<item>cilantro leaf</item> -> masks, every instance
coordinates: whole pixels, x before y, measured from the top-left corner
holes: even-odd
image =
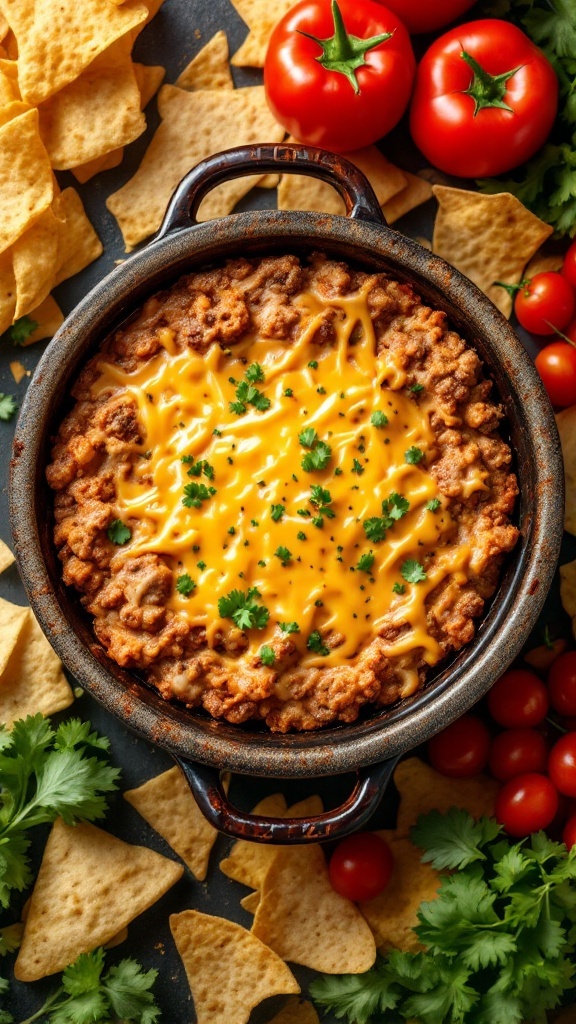
[[[264,382],[265,378],[264,372],[262,367],[259,363],[255,362],[248,366],[245,372],[245,376],[248,381],[254,384]]]
[[[280,503],[276,504],[271,504],[271,517],[273,521],[277,521],[281,520],[286,510],[286,505]]]
[[[486,855],[482,848],[501,834],[501,828],[493,820],[483,817],[476,823],[467,812],[452,807],[445,815],[433,809],[425,816],[420,816],[409,834],[414,844],[426,850],[421,860],[431,863],[436,870],[463,868],[476,861],[486,860]]]
[[[441,503],[437,497],[428,501],[425,506],[426,510],[434,512],[439,508]]]
[[[358,460],[354,457],[353,462],[352,472],[358,475],[362,475],[364,473],[365,469]]]
[[[399,569],[402,576],[407,582],[416,584],[427,579],[427,575],[422,565],[414,559],[406,559]]]
[[[282,631],[287,634],[300,633],[300,628],[297,622],[293,621],[294,622],[280,622],[279,626]]]
[[[207,488],[205,484],[200,484],[193,482],[184,486],[184,495],[182,499],[182,503],[185,507],[192,508],[201,508],[203,502],[207,500],[216,493],[216,489],[212,487]]]
[[[260,382],[264,380],[264,372],[259,363],[253,363],[247,368],[244,381],[238,382],[233,378],[229,378],[230,383],[236,386],[236,402],[229,401],[229,409],[237,415],[243,415],[246,411],[247,405],[251,405],[260,411],[265,411],[271,406],[271,401],[258,388],[254,386],[254,382]]]
[[[313,428],[305,428],[298,436],[301,445],[306,448],[313,448],[317,441],[318,440],[316,432]]]
[[[182,596],[189,596],[196,588],[196,584],[189,575],[187,572],[177,577],[176,584],[176,589]]]
[[[259,411],[265,411],[269,408],[271,404],[271,400],[266,396],[259,392],[258,392],[256,396],[251,400],[251,404]]]
[[[356,568],[358,571],[362,571],[368,573],[371,571],[374,563],[375,557],[371,551],[367,553],[362,554],[357,564]]]
[[[330,649],[325,645],[321,635],[317,629],[309,635],[307,642],[307,649],[315,653],[325,656],[330,653]]]
[[[289,563],[292,558],[292,553],[284,546],[279,546],[274,553],[280,560],[283,566],[285,566]]]
[[[310,472],[325,469],[331,457],[331,448],[326,442],[319,440],[315,430],[312,428],[306,428],[298,435],[300,444],[304,447],[310,449],[303,457],[301,461],[301,467],[306,471]]]
[[[246,592],[235,590],[218,599],[218,610],[221,618],[231,618],[242,631],[250,628],[264,629],[269,619],[269,610],[256,602],[261,596],[257,588],[253,587]]]
[[[385,539],[386,535],[386,531],[383,518],[379,517],[371,517],[363,521],[363,526],[367,539],[377,543]]]
[[[131,539],[132,533],[131,529],[123,523],[122,519],[114,519],[110,524],[107,530],[107,535],[110,541],[116,545],[122,545],[126,543]]]
[[[7,330],[14,344],[22,345],[39,326],[38,322],[27,316],[22,316]]]
[[[406,589],[405,584],[400,584],[397,580],[393,585],[392,590],[393,592],[399,595],[405,594]]]
[[[380,410],[376,410],[372,413],[370,421],[372,425],[378,428],[386,426],[388,423],[388,417]]]
[[[409,464],[418,464],[424,457],[424,452],[416,446],[413,446],[405,452],[405,461]]]
[[[0,393],[0,420],[7,422],[14,416],[18,408],[18,406],[13,396]]]
[[[394,524],[392,523],[402,518],[408,511],[410,507],[410,502],[396,492],[392,492],[389,497],[382,502],[382,512],[384,517],[389,520],[386,524],[387,529]]]
[[[260,649],[259,655],[261,661],[265,666],[270,667],[275,663],[276,659],[276,655],[272,647],[268,645],[263,645]]]

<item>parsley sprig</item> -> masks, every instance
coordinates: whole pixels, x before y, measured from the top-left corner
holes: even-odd
[[[258,599],[262,596],[255,586],[244,592],[235,589],[218,600],[218,610],[221,618],[231,618],[242,631],[250,628],[264,629],[269,619],[269,610],[258,603]]]
[[[192,482],[184,486],[184,495],[182,499],[182,503],[185,507],[194,508],[201,508],[204,501],[208,500],[212,496],[217,493],[216,489],[212,486],[208,487],[202,483]]]
[[[54,731],[41,713],[16,722],[11,733],[0,725],[0,905],[7,909],[11,890],[22,891],[31,884],[32,878],[27,852],[30,845],[28,830],[37,825],[53,822],[60,815],[67,824],[103,818],[106,810],[106,794],[115,790],[119,771],[99,757],[90,756],[89,750],[102,753],[108,750],[109,741],[90,730],[90,724],[76,719],[65,721]]]
[[[332,454],[331,447],[325,442],[319,439],[316,431],[312,428],[306,428],[298,435],[300,444],[308,450],[301,460],[301,468],[308,472],[326,469]]]
[[[364,530],[368,539],[376,543],[380,542],[385,539],[388,530],[409,511],[410,503],[407,499],[400,495],[396,492],[392,492],[388,498],[382,501],[382,517],[371,517],[363,521]]]
[[[410,836],[425,852],[423,858],[439,870],[456,869],[458,873],[442,879],[437,899],[420,904],[416,934],[426,950],[417,954],[394,951],[363,975],[325,976],[310,985],[314,1000],[340,1018],[359,1024],[396,1024],[403,1020],[416,1019],[423,1024],[520,1024],[525,1021],[545,1021],[545,1013],[563,1001],[573,1003],[576,986],[576,851],[549,840],[542,831],[515,845],[501,836],[501,828],[493,819],[483,818],[476,823],[468,813],[454,808],[444,815],[436,811],[420,817]]]
[[[331,507],[332,501],[332,497],[329,490],[318,485],[311,486],[311,492],[309,500],[311,504],[315,507],[317,513],[312,519],[312,524],[318,528],[322,528],[325,517],[331,519],[335,518],[336,513]]]
[[[251,405],[259,411],[265,411],[272,405],[270,400],[254,384],[264,382],[265,378],[262,367],[257,363],[252,363],[245,372],[245,380],[239,382],[231,376],[228,381],[236,387],[236,402],[229,402],[230,411],[238,415],[246,414],[247,406]]]

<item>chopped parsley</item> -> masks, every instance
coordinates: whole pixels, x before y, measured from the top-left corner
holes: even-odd
[[[380,410],[375,410],[371,416],[371,424],[376,427],[380,428],[385,426],[389,423],[387,416]]]
[[[388,498],[382,501],[382,517],[372,517],[364,521],[363,525],[367,538],[373,542],[377,543],[385,539],[387,531],[400,519],[406,514],[409,509],[410,505],[409,501],[396,492],[392,492]]]
[[[368,553],[364,553],[360,558],[356,567],[358,571],[362,571],[368,573],[370,572],[375,561],[375,557],[371,551]]]
[[[318,362],[315,360],[310,360],[308,363],[308,367],[312,368],[313,369],[317,369],[318,367]]]
[[[245,373],[246,380],[239,382],[232,377],[229,378],[229,382],[236,386],[236,397],[237,401],[229,403],[230,411],[238,415],[243,415],[247,410],[247,406],[251,405],[259,411],[266,411],[270,406],[271,402],[253,383],[254,380],[263,381],[264,377],[262,369],[259,364],[255,363],[249,366]]]
[[[214,428],[213,431],[213,435],[216,436],[220,436],[222,435],[222,431],[217,428]]]
[[[243,630],[251,628],[264,629],[268,622],[269,610],[256,602],[262,596],[256,587],[252,587],[246,592],[235,590],[218,599],[218,610],[221,617],[232,619],[239,628]]]
[[[259,654],[262,664],[268,667],[272,666],[276,660],[276,655],[272,647],[268,645],[263,645],[260,650]]]
[[[176,589],[182,596],[188,596],[196,589],[196,583],[191,578],[187,572],[177,577],[176,584]]]
[[[311,449],[314,447],[318,440],[316,432],[313,428],[305,428],[298,436],[299,442],[303,447]]]
[[[206,460],[199,460],[194,463],[194,456],[187,455],[182,457],[181,461],[185,464],[190,464],[190,467],[187,471],[187,475],[193,477],[198,477],[203,473],[208,478],[212,480],[214,479],[214,467]]]
[[[130,528],[124,524],[121,519],[114,519],[110,524],[107,530],[107,535],[110,541],[116,545],[122,545],[126,543],[131,539],[132,533]]]
[[[271,504],[271,517],[275,522],[281,520],[286,510],[286,505],[280,504]]]
[[[410,506],[409,501],[401,496],[396,492],[392,492],[389,497],[382,502],[382,511],[384,516],[394,521],[401,519],[408,511]],[[393,523],[387,523],[388,528]]]
[[[318,386],[316,390],[318,394],[324,395],[325,393],[326,395],[326,389],[322,386]]]
[[[400,595],[404,594],[406,589],[405,585],[398,582],[395,582],[392,588],[393,592]]]
[[[227,531],[229,535],[235,535],[236,531],[234,526],[230,526]]]
[[[417,394],[423,391],[424,390],[424,386],[422,384],[416,383],[412,385],[411,385],[408,390],[412,393]]]
[[[306,535],[303,531],[299,531],[297,534],[297,539],[303,541],[307,539]]]
[[[421,564],[417,561],[413,559],[407,559],[401,566],[400,571],[402,576],[407,582],[415,584],[426,580],[427,576],[426,572]]]
[[[286,566],[292,558],[291,552],[284,546],[279,546],[274,553],[280,560],[283,566]]]
[[[365,469],[358,460],[354,457],[353,463],[352,472],[358,475],[362,475],[364,473]]]
[[[317,470],[322,470],[326,468],[331,457],[332,452],[331,448],[326,442],[316,440],[313,449],[307,452],[303,457],[301,461],[301,466],[305,471],[310,472]]]
[[[333,509],[329,507],[332,502],[330,491],[318,485],[313,485],[311,491],[310,502],[317,510],[317,515],[312,518],[312,524],[320,529],[323,525],[323,517],[331,519],[336,517]]]
[[[8,333],[15,345],[23,345],[40,324],[28,316],[22,316],[8,329]]]
[[[301,516],[302,517],[309,517],[311,516],[311,512],[307,509],[302,508],[297,510],[297,514]]]
[[[405,453],[405,459],[406,463],[415,465],[419,463],[424,457],[424,452],[416,446],[411,446]]]
[[[330,650],[324,643],[321,635],[317,629],[309,635],[306,646],[312,652],[325,656],[329,654]]]
[[[385,539],[386,535],[385,520],[381,517],[371,517],[363,521],[363,526],[367,539],[376,543],[380,542]]]
[[[7,422],[15,415],[18,407],[13,396],[0,393],[0,420]]]
[[[249,366],[245,372],[245,379],[252,384],[264,382],[265,378],[264,372],[262,367],[259,363],[255,362]]]
[[[291,397],[293,396],[293,392],[292,388],[288,387],[284,389],[283,394],[286,397]]]
[[[200,561],[198,562],[197,563],[197,567],[202,571],[206,569],[206,564],[204,561]]]
[[[293,621],[294,622],[280,622],[279,626],[282,631],[287,634],[292,634],[300,632],[300,628],[297,622]]]
[[[206,485],[193,482],[184,486],[184,496],[181,503],[186,507],[201,508],[203,502],[207,500],[216,493],[216,489],[212,487],[207,488]]]
[[[439,508],[441,503],[437,497],[433,499],[429,500],[426,504],[425,508],[430,511],[435,512]]]

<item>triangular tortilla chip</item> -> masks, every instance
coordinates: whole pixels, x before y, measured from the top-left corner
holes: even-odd
[[[71,172],[75,176],[79,183],[83,184],[95,175],[118,166],[122,161],[124,153],[124,147],[120,147],[96,159],[71,168]]]
[[[39,712],[45,715],[50,715],[69,706],[73,700],[73,693],[63,672],[61,662],[49,644],[30,608],[25,608],[27,614],[9,658],[0,678],[0,722],[10,727],[17,719]]]
[[[15,562],[15,556],[2,539],[0,539],[0,574],[2,572]]]
[[[58,255],[59,222],[51,206],[15,241],[12,247],[13,268],[16,282],[16,306],[14,314],[14,320],[28,314],[46,298],[54,284]]]
[[[566,531],[576,536],[576,406],[572,406],[557,414],[556,419],[562,450],[565,480],[565,510],[564,527]]]
[[[38,325],[32,333],[28,336],[23,344],[23,348],[46,338],[53,336],[62,324],[64,319],[63,315],[52,295],[48,295],[39,307],[31,311],[29,315]]]
[[[376,954],[374,939],[366,922],[354,904],[341,896],[332,888],[324,855],[320,846],[307,846],[283,847],[277,851],[265,877],[252,928],[253,933],[285,959],[325,973],[362,973],[370,968],[374,962]]]
[[[40,138],[38,127],[38,110],[32,109],[14,118],[0,128],[0,253],[4,252],[51,204],[54,192],[52,171],[46,150]]]
[[[183,962],[193,998],[197,1024],[247,1024],[252,1008],[271,995],[299,993],[300,987],[286,964],[270,949],[237,923],[190,910],[170,917],[170,927],[180,956]]]
[[[2,689],[2,675],[10,659],[29,614],[29,607],[18,606],[0,597],[0,694]],[[4,555],[4,568],[11,563],[7,562]],[[4,721],[0,716],[0,722]]]
[[[488,195],[435,184],[433,191],[440,204],[434,227],[433,251],[445,259],[475,283],[492,301],[506,317],[512,312],[512,298],[504,288],[495,285],[496,281],[516,285],[521,279],[524,268],[540,246],[553,233],[553,228],[528,211],[516,197],[506,192]]]
[[[172,86],[164,86],[159,93],[159,110],[163,119],[134,177],[107,199],[107,206],[118,221],[127,246],[133,246],[158,229],[173,191],[184,175],[202,159],[229,146],[256,144],[264,139],[268,142],[281,141],[285,132],[273,118],[266,104],[263,85],[232,91],[209,91],[187,92]],[[250,176],[224,183],[208,195],[202,203],[198,218],[204,220],[226,215],[261,176]]]
[[[33,892],[23,940],[14,971],[18,981],[33,981],[62,970],[80,955],[106,943],[134,919],[156,902],[183,874],[182,866],[144,847],[130,845],[87,822],[70,827],[58,819],[51,830]]]
[[[260,892],[257,890],[240,899],[240,905],[250,914],[254,915],[260,901]]]
[[[560,590],[562,605],[567,614],[572,618],[572,622],[573,632],[576,633],[576,560],[560,566]]]
[[[11,326],[13,322],[16,303],[16,284],[13,267],[12,258],[12,251],[10,249],[5,252],[0,254],[0,335]]]
[[[270,37],[275,26],[295,4],[297,0],[276,0],[272,3],[267,0],[232,0],[233,5],[242,19],[250,27],[250,32],[243,44],[232,57],[231,63],[236,66],[246,66],[263,67]]]
[[[269,1024],[320,1024],[320,1020],[313,1004],[306,1000],[302,1000],[297,996],[291,996],[287,1001],[282,1010],[269,1021]]]
[[[66,188],[55,201],[54,206],[59,218],[58,267],[54,283],[58,284],[79,272],[100,256],[103,251],[103,246],[86,214],[80,197],[74,188]]]
[[[431,184],[419,176],[403,171],[407,182],[404,188],[382,204],[383,212],[388,224],[393,223],[416,207],[430,199],[433,193]],[[431,247],[429,242],[428,247]]]
[[[140,106],[143,111],[158,90],[166,74],[166,69],[160,65],[147,65],[134,63],[133,68],[140,95]]]
[[[215,89],[234,90],[234,85],[228,62],[229,49],[225,31],[219,30],[207,43],[180,74],[175,83],[177,87],[191,91],[206,89]]]
[[[23,364],[16,360],[17,361],[11,361],[9,365],[11,372],[16,383],[19,384],[24,377],[31,375],[31,371],[26,369]],[[0,572],[2,571],[1,554],[1,548],[0,551]]]
[[[82,72],[98,55],[131,30],[144,23],[149,13],[144,3],[129,2],[119,7],[110,4],[109,0],[61,0],[56,4],[51,0],[2,0],[2,11],[16,37],[18,48],[19,82],[22,98],[35,106],[79,77]]]
[[[454,806],[465,810],[476,819],[481,817],[494,815],[495,803],[500,787],[498,781],[479,775],[471,778],[455,779],[444,776],[415,756],[400,762],[394,774],[394,782],[400,794],[400,804],[398,812],[396,834],[406,836],[415,824],[419,815],[434,810],[444,813]]]
[[[218,834],[201,812],[179,767],[175,767],[151,779],[136,789],[125,792],[124,797],[169,844],[188,866],[196,878],[201,881],[206,877],[210,853]]]
[[[345,203],[332,186],[311,176],[293,175],[282,175],[278,191],[278,209],[293,210],[307,210],[345,216]],[[353,163],[365,174],[373,188],[379,204],[383,204],[405,187],[407,179],[406,174],[386,159],[374,145],[343,154],[345,158]],[[287,141],[298,141],[293,138]]]
[[[372,931],[379,951],[397,948],[406,951],[416,951],[421,947],[413,929],[418,924],[417,911],[421,902],[434,899],[440,885],[440,874],[428,864],[421,862],[422,852],[405,836],[400,836],[396,831],[386,830],[377,833],[388,845],[394,857],[394,867],[390,882],[379,896],[372,900],[360,903],[360,909]]]

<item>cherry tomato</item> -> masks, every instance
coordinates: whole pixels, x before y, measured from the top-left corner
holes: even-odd
[[[494,720],[499,724],[507,728],[527,728],[538,725],[546,716],[550,704],[546,688],[538,676],[528,670],[520,669],[512,669],[505,673],[494,685],[488,694],[488,708]]]
[[[564,716],[576,716],[576,651],[569,651],[559,656],[550,668],[547,680],[551,703],[555,711]]]
[[[553,406],[561,408],[576,404],[576,347],[564,341],[555,341],[541,349],[535,360],[535,364]]]
[[[534,773],[527,773],[507,781],[496,798],[495,816],[509,834],[515,837],[524,837],[535,831],[547,828],[555,817],[558,807],[558,793],[552,781],[545,775]]]
[[[475,775],[482,771],[487,764],[490,745],[489,731],[480,719],[472,715],[464,715],[432,738],[428,743],[428,756],[433,767],[442,774],[454,778],[463,778]]]
[[[573,288],[562,274],[549,271],[536,274],[517,291],[514,304],[514,310],[517,318],[522,327],[534,334],[543,335],[553,334],[555,330],[562,330],[573,318],[576,300]]]
[[[488,19],[468,23],[450,30],[435,41],[425,54],[418,67],[410,115],[410,128],[415,143],[433,165],[448,173],[464,177],[477,177],[500,174],[521,164],[537,151],[547,138],[556,116],[558,88],[555,72],[545,56],[522,31],[507,21]]]
[[[576,844],[576,813],[569,818],[565,824],[562,835],[562,840],[569,850]]]
[[[565,255],[562,268],[562,272],[574,289],[576,286],[576,240],[570,246]]]
[[[411,34],[416,34],[436,31],[450,24],[473,6],[475,0],[435,0],[434,4],[427,0],[381,0],[388,8],[396,13]]]
[[[358,902],[372,899],[379,895],[389,883],[393,871],[394,861],[390,848],[381,837],[374,833],[364,832],[350,835],[337,845],[329,864],[329,873],[332,886],[337,893],[353,901]]]
[[[338,0],[338,7],[327,0],[300,0],[277,25],[271,37],[264,65],[264,81],[268,103],[276,119],[299,141],[339,152],[367,146],[390,131],[400,119],[409,101],[415,70],[415,60],[407,30],[397,16],[374,0]],[[364,54],[364,63],[357,67],[357,58],[349,62],[349,73],[343,72],[343,59],[352,52],[348,34],[370,43]]]
[[[496,778],[503,782],[522,774],[531,773],[545,773],[548,759],[548,748],[544,737],[534,729],[512,729],[503,732],[494,738],[491,745],[489,759],[489,764],[491,772]]]
[[[561,737],[555,744],[550,752],[548,763],[548,775],[561,794],[572,797],[576,797],[576,732],[570,732]]]

